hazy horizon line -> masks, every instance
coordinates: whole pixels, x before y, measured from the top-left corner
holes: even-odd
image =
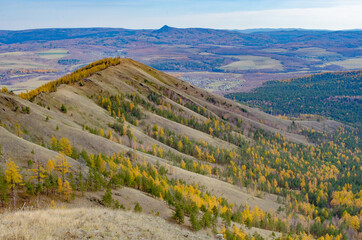
[[[273,27],[267,28],[269,27],[251,28],[239,28],[241,29],[233,28],[220,28],[198,27],[176,27],[170,26],[166,24],[158,28],[137,28],[115,27],[99,26],[93,27],[89,26],[89,27],[50,27],[29,28],[19,29],[0,29],[0,31],[28,31],[32,30],[63,29],[114,29],[137,30],[157,30],[161,29],[166,26],[171,28],[180,29],[210,29],[215,30],[236,31],[260,30],[297,30],[320,31],[362,31],[362,28],[352,28],[338,29],[318,28],[314,28],[286,27],[288,28],[282,27]]]

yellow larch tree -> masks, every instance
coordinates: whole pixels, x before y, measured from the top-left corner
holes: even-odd
[[[5,93],[7,93],[9,91],[6,87],[2,87],[1,91],[0,92]]]
[[[100,136],[103,137],[104,137],[104,130],[102,129],[100,129]]]
[[[69,202],[71,199],[73,191],[68,181],[65,181],[63,185],[62,192],[63,197],[64,199],[65,200]]]
[[[183,147],[182,141],[180,140],[179,139],[177,146],[179,151],[182,151]]]
[[[108,139],[112,140],[113,139],[111,130],[109,130],[108,133]]]
[[[160,138],[164,138],[164,133],[165,135],[163,128],[159,127],[159,136]]]
[[[222,234],[225,239],[226,237],[226,229],[225,225],[223,225],[221,231],[220,229],[220,234]]]
[[[58,151],[59,149],[59,143],[57,139],[54,135],[52,135],[51,142],[50,144],[52,149]]]
[[[180,167],[184,169],[186,168],[186,163],[182,160],[181,159]]]
[[[36,161],[36,163],[35,168],[27,170],[32,173],[31,179],[36,179],[37,183],[37,185],[39,185],[43,182],[45,177],[46,177],[45,173],[46,171],[43,166],[41,162],[40,161]]]
[[[13,195],[13,199],[14,209],[16,206],[16,187],[22,184],[23,180],[21,179],[23,179],[20,173],[18,172],[20,171],[18,166],[9,158],[8,162],[6,163],[5,180],[7,182],[8,186],[11,190]]]
[[[57,208],[56,204],[54,200],[52,200],[50,204],[50,208],[53,209],[57,209]]]
[[[243,231],[237,228],[236,225],[233,225],[233,234],[235,235],[236,239],[240,240],[244,240],[245,239],[245,235]]]
[[[126,135],[127,133],[127,127],[124,123],[122,131],[122,135]]]
[[[17,136],[21,138],[21,137],[23,133],[21,130],[21,125],[19,124],[15,124],[16,126],[16,130]]]
[[[202,155],[202,150],[197,146],[195,146],[196,156],[199,160],[201,160],[203,153]]]
[[[130,102],[130,111],[132,111],[133,110],[135,106],[133,102]]]
[[[63,190],[63,182],[60,177],[59,177],[57,181],[58,185],[58,193],[61,194],[62,194]]]
[[[55,165],[54,160],[49,159],[46,166],[46,170],[48,174],[51,174],[55,167]]]
[[[36,167],[27,171],[30,171],[32,174],[31,179],[35,179],[37,182],[37,205],[39,208],[39,202],[41,189],[41,185],[46,177],[46,171],[40,161],[37,161],[36,163]]]
[[[210,126],[209,131],[210,135],[214,134],[213,133],[213,130]]]
[[[163,148],[159,147],[158,150],[158,155],[161,159],[163,156]]]
[[[71,145],[70,146],[70,141],[66,138],[62,137],[59,142],[60,150],[63,153],[67,156],[71,156],[72,152]]]
[[[65,176],[69,171],[70,166],[66,157],[62,154],[61,154],[57,156],[57,160],[55,168],[62,177],[63,182],[64,182]]]

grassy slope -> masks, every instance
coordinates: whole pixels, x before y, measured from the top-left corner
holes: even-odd
[[[7,93],[0,93],[1,113],[0,117],[1,123],[8,129],[0,128],[0,143],[3,147],[3,151],[25,169],[29,159],[34,160],[38,159],[44,163],[50,158],[54,158],[58,154],[34,143],[49,143],[52,135],[58,138],[67,137],[79,150],[84,149],[90,153],[104,153],[109,155],[118,152],[131,150],[128,140],[123,137],[122,145],[110,140],[90,133],[81,129],[83,124],[97,128],[102,128],[107,132],[112,129],[107,124],[117,122],[104,109],[100,107],[92,97],[102,92],[106,92],[110,94],[131,93],[136,92],[146,99],[151,89],[165,95],[160,89],[166,89],[170,97],[166,100],[176,108],[181,107],[172,96],[178,96],[207,108],[210,113],[218,117],[231,118],[235,117],[242,118],[245,129],[252,127],[262,128],[268,131],[281,133],[298,142],[306,142],[304,137],[292,132],[287,132],[290,121],[280,119],[212,94],[134,61],[123,58],[121,64],[107,69],[95,74],[84,81],[85,86],[72,85],[60,86],[56,92],[39,95],[33,103]],[[212,177],[190,172],[174,166],[166,160],[134,150],[146,161],[154,164],[158,162],[165,163],[168,168],[174,170],[170,177],[184,180],[190,184],[195,182],[204,187],[213,194],[224,197],[235,204],[247,204],[252,207],[257,205],[264,210],[276,211],[280,205],[276,203],[276,196],[267,193],[264,199],[251,196],[246,190]],[[150,124],[169,125],[169,128],[196,140],[205,137],[210,145],[218,146],[227,145],[224,141],[155,115],[155,114],[147,111],[145,122]],[[176,150],[170,148],[146,135],[143,129],[132,125],[131,127],[137,139],[142,139],[144,147],[150,147],[155,143],[179,155],[183,155]],[[23,140],[14,135],[14,123],[19,123],[24,133]],[[205,117],[186,109],[185,114],[191,115],[203,121]],[[23,113],[19,110],[15,111],[16,107],[20,109],[26,106],[30,108],[30,114]],[[79,168],[79,162],[71,160],[73,171]],[[63,103],[68,109],[66,114],[58,111]],[[145,199],[144,194],[137,194],[141,203]],[[34,103],[40,103],[47,107],[42,107]],[[145,84],[144,79],[148,79],[148,84]],[[154,211],[160,208],[155,206]],[[240,111],[241,107],[246,111]],[[45,121],[48,115],[49,120]],[[35,154],[31,154],[33,149]],[[166,214],[165,218],[170,215]]]
[[[259,127],[272,132],[279,132],[298,142],[306,142],[304,136],[286,132],[290,125],[290,121],[277,118],[210,93],[144,65],[129,59],[122,59],[122,64],[112,67],[92,76],[87,80],[85,86],[81,87],[76,85],[59,87],[56,92],[41,95],[33,102],[39,102],[50,107],[50,110],[8,94],[0,94],[0,102],[6,111],[0,117],[3,124],[13,128],[14,124],[18,123],[22,126],[22,130],[27,133],[23,138],[40,144],[42,140],[49,144],[52,134],[58,138],[65,136],[80,149],[85,149],[90,152],[97,153],[102,152],[108,154],[125,150],[130,150],[128,146],[118,144],[101,137],[82,130],[82,123],[91,127],[102,128],[107,132],[111,129],[107,124],[117,122],[103,109],[88,97],[104,91],[113,94],[139,92],[139,94],[147,97],[150,88],[154,90],[162,86],[179,95],[209,109],[214,116],[235,117],[242,118],[246,128],[252,126]],[[158,122],[170,126],[170,129],[177,130],[199,141],[201,136],[206,138],[209,144],[216,146],[224,145],[226,147],[227,143],[217,138],[212,138],[206,134],[162,118],[152,113],[147,113],[150,117],[148,122],[153,123]],[[144,144],[149,146],[155,143],[155,140],[147,136],[138,127],[130,126],[134,131],[136,138],[143,140]],[[30,115],[12,111],[16,106],[19,108],[27,106],[31,108]],[[12,151],[11,155],[15,160],[24,158],[24,152],[19,153]],[[69,111],[65,114],[58,110],[63,102]],[[139,85],[144,78],[152,82],[152,86]],[[187,112],[202,120],[206,118],[189,110]],[[178,108],[180,105],[170,99],[168,101]],[[246,110],[246,112],[240,111],[240,107]],[[207,100],[213,98],[213,103]],[[45,121],[48,115],[50,121]],[[5,147],[6,141],[1,143]],[[181,154],[172,149],[173,152]],[[127,138],[125,144],[127,145]]]
[[[85,207],[80,207],[69,209],[51,209],[32,211],[26,211],[14,213],[5,213],[0,220],[0,239],[78,239],[82,238],[91,239],[172,239],[185,239],[198,240],[215,239],[211,234],[204,231],[194,232],[158,217],[147,214],[134,213],[130,211],[123,211],[92,207],[92,209]],[[272,231],[264,230],[254,228],[248,229],[243,227],[244,231],[251,234],[257,232],[265,238],[270,238]],[[280,236],[277,232],[275,236]]]
[[[0,221],[0,239],[82,239],[168,239],[184,239],[187,235],[187,239],[213,239],[202,232],[192,232],[170,223],[158,217],[142,214],[135,214],[131,212],[123,211],[117,211],[108,209],[96,208],[89,209],[85,208],[61,210],[51,210],[29,211],[4,214]]]

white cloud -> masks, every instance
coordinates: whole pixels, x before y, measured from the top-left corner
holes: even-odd
[[[39,3],[36,5],[28,3],[23,6],[14,2],[14,4],[9,4],[5,10],[0,7],[0,29],[19,29],[53,27],[116,27],[141,29],[150,28],[158,28],[166,24],[175,27],[197,27],[227,29],[270,28],[292,28],[325,29],[337,30],[342,29],[362,29],[362,5],[361,0],[347,0],[342,6],[342,0],[313,0],[319,7],[306,8],[294,7],[264,10],[257,10],[241,11],[236,6],[233,12],[221,12],[221,9],[212,8],[196,14],[192,13],[186,14],[184,10],[173,7],[172,11],[167,8],[155,5],[155,9],[143,8],[139,8],[136,12],[128,7],[115,5],[113,8],[108,4],[97,7],[92,6],[88,8],[78,4],[74,5],[71,1],[63,4],[56,2],[51,4]],[[323,2],[329,1],[334,2],[328,7],[321,7]],[[292,0],[292,2],[304,2],[305,4],[311,0]],[[207,13],[207,11],[217,11],[216,13]],[[153,0],[143,0],[144,3]],[[263,0],[260,2],[265,2],[268,0]]]
[[[282,9],[254,11],[241,11],[226,13],[207,14],[183,16],[172,18],[158,18],[148,19],[150,20],[149,24],[156,25],[168,24],[172,26],[181,27],[200,27],[226,29],[268,28],[297,28],[320,29],[330,29],[334,30],[345,29],[362,29],[362,4],[357,5],[342,6],[326,8]]]

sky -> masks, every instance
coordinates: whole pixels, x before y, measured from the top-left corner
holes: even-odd
[[[16,30],[42,28],[106,27],[137,29],[157,29],[165,25],[183,28],[194,27],[224,29],[278,28],[295,28],[339,30],[346,29],[362,29],[362,0],[222,0],[102,0],[0,0],[0,30]]]

